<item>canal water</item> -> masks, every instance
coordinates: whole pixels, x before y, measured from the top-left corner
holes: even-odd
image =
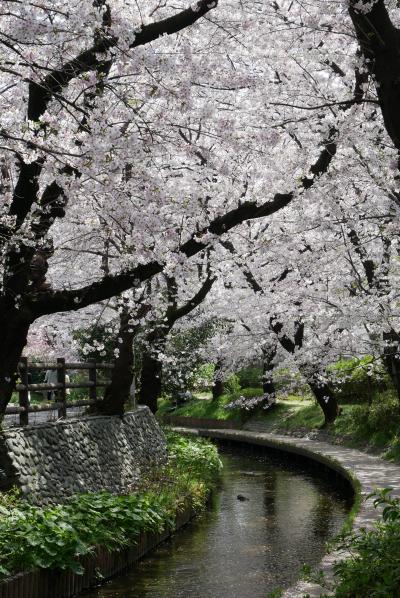
[[[351,507],[348,490],[338,487],[331,474],[327,475],[309,464],[293,463],[288,456],[278,457],[267,454],[254,454],[236,449],[223,449],[221,455],[224,464],[222,484],[207,512],[182,530],[127,572],[95,590],[84,593],[85,598],[266,598],[268,593],[278,587],[285,588],[295,581],[303,564],[316,565],[325,553],[325,543],[339,532]]]

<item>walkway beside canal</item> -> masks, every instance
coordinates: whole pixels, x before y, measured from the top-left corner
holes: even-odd
[[[371,500],[365,501],[366,496],[378,488],[390,487],[394,489],[392,494],[400,496],[400,466],[385,461],[377,457],[352,449],[306,438],[294,438],[289,436],[244,430],[199,429],[178,427],[173,429],[182,433],[208,437],[253,445],[263,446],[303,456],[324,464],[347,478],[352,484],[356,492],[361,494],[362,502],[352,526],[356,530],[362,527],[371,528],[377,519],[378,514],[373,505]],[[328,593],[318,585],[300,580],[296,585],[285,591],[284,598],[302,598],[306,593],[312,598]],[[333,565],[339,558],[343,558],[343,554],[333,553],[325,556],[318,568],[323,571],[327,580],[331,580],[333,576]]]

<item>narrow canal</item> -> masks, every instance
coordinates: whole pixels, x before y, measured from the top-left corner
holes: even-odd
[[[351,500],[344,488],[338,488],[331,474],[327,475],[307,464],[291,463],[289,457],[250,453],[243,449],[239,450],[222,449],[221,455],[224,465],[222,485],[210,508],[205,514],[182,530],[125,574],[97,589],[83,594],[88,598],[265,598],[270,591],[278,587],[287,587],[295,581],[303,564],[317,564],[325,552],[325,543],[339,532],[351,507]]]

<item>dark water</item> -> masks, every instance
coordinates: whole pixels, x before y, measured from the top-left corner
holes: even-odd
[[[338,490],[331,479],[305,465],[291,465],[287,460],[265,455],[259,456],[225,450],[222,454],[224,466],[222,487],[206,514],[182,530],[128,572],[98,589],[84,594],[87,598],[266,598],[268,592],[278,587],[287,587],[296,579],[303,563],[317,564],[322,557],[325,543],[339,531],[351,506],[350,500],[343,490]],[[239,494],[249,498],[245,501],[237,500]]]

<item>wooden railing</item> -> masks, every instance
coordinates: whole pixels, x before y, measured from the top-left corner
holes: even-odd
[[[67,363],[64,358],[58,358],[56,363],[34,362],[29,363],[27,358],[21,357],[18,367],[21,383],[17,384],[15,388],[19,395],[19,406],[9,405],[6,410],[6,414],[19,414],[19,424],[24,426],[29,424],[29,413],[36,413],[42,411],[58,411],[58,418],[65,418],[67,414],[67,409],[73,407],[81,407],[93,405],[99,401],[97,389],[108,387],[110,381],[100,382],[97,375],[98,370],[111,370],[115,367],[113,363],[88,362],[84,363],[74,362]],[[29,400],[29,391],[52,391],[57,392],[57,400],[52,404],[31,406]],[[57,383],[52,384],[46,383],[29,383],[28,373],[33,370],[57,370]],[[75,383],[66,381],[66,370],[88,370],[88,379]],[[67,401],[67,389],[83,389],[88,388],[89,400]]]

